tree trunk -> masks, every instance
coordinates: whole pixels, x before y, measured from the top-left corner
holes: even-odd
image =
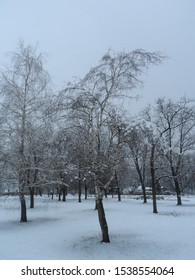
[[[30,193],[30,208],[34,208],[34,188],[31,188]]]
[[[103,199],[103,195],[102,191],[106,189],[110,185],[113,180],[115,176],[115,175],[114,171],[112,175],[110,178],[106,184],[105,184],[103,189],[99,187],[97,178],[95,178],[95,184],[96,200],[96,204],[98,212],[98,216],[101,229],[102,233],[102,242],[107,243],[111,242],[110,241],[109,236],[108,227],[107,223],[102,199]]]
[[[143,203],[147,203],[147,198],[146,193],[145,186],[142,185],[143,197],[144,200]]]
[[[176,193],[177,197],[177,205],[182,205],[181,196],[181,191],[178,180],[176,174],[177,176],[177,172],[175,172],[175,170],[172,164],[171,165],[171,170],[173,177],[175,188]]]
[[[177,193],[177,205],[182,205],[181,195]]]
[[[155,171],[154,163],[155,149],[155,144],[153,144],[151,150],[150,166],[151,178],[152,190],[153,206],[153,213],[158,213],[157,209],[156,192],[156,188]]]
[[[140,181],[142,187],[143,197],[144,200],[143,203],[147,203],[147,197],[145,187],[145,172],[146,171],[141,172],[140,167],[138,161],[139,160],[135,160],[135,164],[136,168]],[[143,169],[145,170],[145,168]]]
[[[64,186],[62,186],[62,201],[64,201],[65,203],[66,199],[66,187]]]
[[[61,189],[59,187],[58,196],[58,201],[61,201]]]
[[[139,174],[140,182],[142,187],[143,197],[143,201],[144,199],[143,203],[147,203],[147,198],[145,186],[145,181],[142,175],[140,170],[138,169],[140,168],[137,168],[138,176]]]
[[[157,208],[156,193],[156,186],[155,182],[152,182],[152,192],[153,206],[153,213],[158,213]]]
[[[181,194],[181,190],[180,189],[178,180],[175,178],[174,180],[176,193],[177,197],[177,205],[182,205]]]
[[[78,202],[81,203],[81,186],[82,188],[81,183],[81,172],[79,169],[78,178]]]
[[[100,199],[96,199],[96,203],[98,212],[98,216],[101,229],[102,233],[102,242],[107,243],[111,242],[110,241],[109,237],[107,221],[106,220],[105,213],[103,205],[102,199],[98,198]]]
[[[42,198],[42,190],[39,186],[39,194]]]
[[[111,189],[112,195],[112,199],[114,196],[114,188]]]
[[[119,185],[118,178],[116,171],[115,172],[115,180],[117,188],[118,201],[121,201],[121,193]]]
[[[20,195],[21,210],[21,217],[20,222],[27,222],[27,217],[26,208],[26,204],[25,197],[23,193],[18,194]]]
[[[108,197],[107,193],[107,189],[104,189],[104,194],[106,199]]]
[[[24,192],[25,186],[24,174],[25,173],[21,172],[19,174],[19,195],[21,207],[21,217],[20,222],[27,222],[27,215],[26,204]]]
[[[88,192],[88,190],[87,185],[85,180],[85,200],[87,200]]]

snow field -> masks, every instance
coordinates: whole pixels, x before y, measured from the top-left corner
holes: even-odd
[[[0,260],[21,259],[30,260],[61,260],[65,259],[74,260],[94,260],[98,259],[107,260],[157,260],[161,259],[169,260],[173,259],[178,260],[191,259],[195,259],[195,222],[195,197],[192,196],[184,197],[182,206],[176,206],[176,201],[175,197],[167,196],[165,200],[158,200],[158,214],[152,214],[152,201],[148,201],[148,204],[143,204],[141,200],[137,200],[132,197],[122,197],[122,201],[118,203],[117,198],[112,198],[104,199],[104,204],[106,216],[109,228],[111,243],[107,244],[101,243],[101,233],[97,213],[94,209],[95,204],[94,197],[87,200],[82,199],[82,203],[78,203],[76,197],[68,196],[66,202],[60,202],[44,196],[35,198],[35,209],[27,209],[28,223],[19,223],[20,213],[19,197],[0,197]],[[27,197],[27,207],[29,202]]]

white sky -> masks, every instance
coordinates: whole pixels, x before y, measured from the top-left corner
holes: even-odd
[[[171,58],[161,66],[153,66],[146,77],[144,75],[145,87],[137,92],[144,97],[133,105],[130,111],[152,102],[159,97],[166,96],[172,98],[179,98],[185,94],[191,98],[195,97],[195,1],[191,0],[0,0],[0,68],[4,62],[5,53],[16,50],[19,39],[24,39],[26,44],[33,44],[38,43],[39,49],[47,54],[47,68],[52,77],[55,89],[61,89],[65,83],[72,80],[74,76],[81,77],[92,67],[96,65],[104,53],[110,48],[116,51],[130,51],[137,48],[142,48],[148,51],[161,51]]]

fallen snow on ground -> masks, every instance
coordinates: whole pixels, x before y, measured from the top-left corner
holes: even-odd
[[[95,202],[93,197],[78,204],[76,197],[67,197],[67,202],[58,202],[56,198],[53,200],[45,196],[35,198],[35,208],[27,211],[28,219],[27,223],[19,223],[20,209],[19,201],[17,197],[0,197],[0,260],[19,259],[40,259],[44,260],[59,259],[96,260],[94,259],[117,260],[127,259],[134,260],[154,260],[163,259],[168,260],[173,259],[177,260],[190,259],[195,259],[195,197],[191,196],[183,197],[183,206],[176,206],[176,201],[174,197],[166,197],[166,199],[158,201],[158,214],[152,214],[152,200],[144,205],[141,200],[137,200],[132,197],[123,197],[121,202],[117,202],[117,198],[112,198],[104,199],[105,212],[109,228],[111,243],[107,244],[101,243],[101,236],[100,227],[98,222],[97,211],[94,210]]]

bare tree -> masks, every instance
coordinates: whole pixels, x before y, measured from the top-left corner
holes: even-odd
[[[130,150],[130,156],[132,159],[136,169],[142,187],[144,203],[148,202],[147,201],[146,191],[147,167],[149,164],[149,159],[148,161],[149,155],[149,145],[147,140],[145,140],[146,138],[146,128],[144,128],[138,121],[137,124],[135,124],[131,125],[127,134],[126,135],[126,141],[128,146]]]
[[[90,168],[94,178],[97,210],[102,233],[102,242],[110,242],[107,223],[103,205],[103,194],[102,190],[107,188],[115,177],[118,160],[121,149],[120,129],[116,128],[115,132],[113,135],[108,124],[109,116],[108,112],[113,98],[127,97],[132,89],[142,85],[143,82],[139,78],[142,73],[152,64],[159,64],[163,58],[159,53],[150,53],[143,50],[137,50],[130,52],[125,52],[115,53],[111,51],[104,55],[99,64],[99,65],[91,69],[87,75],[81,80],[75,83],[69,84],[65,90],[65,92],[69,97],[71,108],[80,113],[89,112],[89,129],[90,133],[89,142],[89,150]],[[104,161],[105,143],[107,143],[107,151],[109,151],[112,146],[112,160],[110,176],[106,182],[104,182],[103,186],[101,182],[102,172],[105,166]]]
[[[40,116],[41,107],[44,101],[49,79],[48,73],[43,69],[43,55],[37,52],[36,47],[30,46],[25,46],[21,40],[18,46],[18,51],[12,54],[9,67],[6,67],[5,71],[1,75],[1,91],[4,96],[3,105],[7,118],[7,127],[8,125],[7,135],[10,147],[12,147],[12,158],[10,158],[11,164],[15,171],[16,176],[15,179],[18,180],[18,190],[21,206],[21,222],[27,222],[25,194],[27,183],[27,171],[29,168],[27,158],[29,152],[27,146],[28,129],[31,123],[37,120]]]
[[[156,112],[157,125],[159,129],[161,136],[164,140],[164,155],[169,165],[169,173],[166,175],[173,180],[174,185],[177,196],[177,204],[180,205],[182,204],[181,198],[182,186],[181,182],[186,170],[186,165],[185,156],[194,149],[195,140],[194,135],[194,131],[195,125],[194,121],[195,113],[194,108],[191,104],[191,101],[181,97],[180,101],[175,102],[171,100],[167,100],[165,99],[158,99],[155,110]]]
[[[127,135],[127,142],[130,149],[132,158],[134,162],[142,187],[143,193],[145,197],[144,202],[147,201],[145,188],[146,180],[150,182],[152,190],[153,213],[158,213],[157,206],[157,201],[156,197],[157,193],[158,174],[157,172],[159,168],[158,163],[158,159],[160,155],[160,148],[161,144],[158,130],[155,124],[153,122],[152,124],[150,107],[148,107],[140,114],[140,118],[137,119],[137,121],[134,121],[133,125]]]

